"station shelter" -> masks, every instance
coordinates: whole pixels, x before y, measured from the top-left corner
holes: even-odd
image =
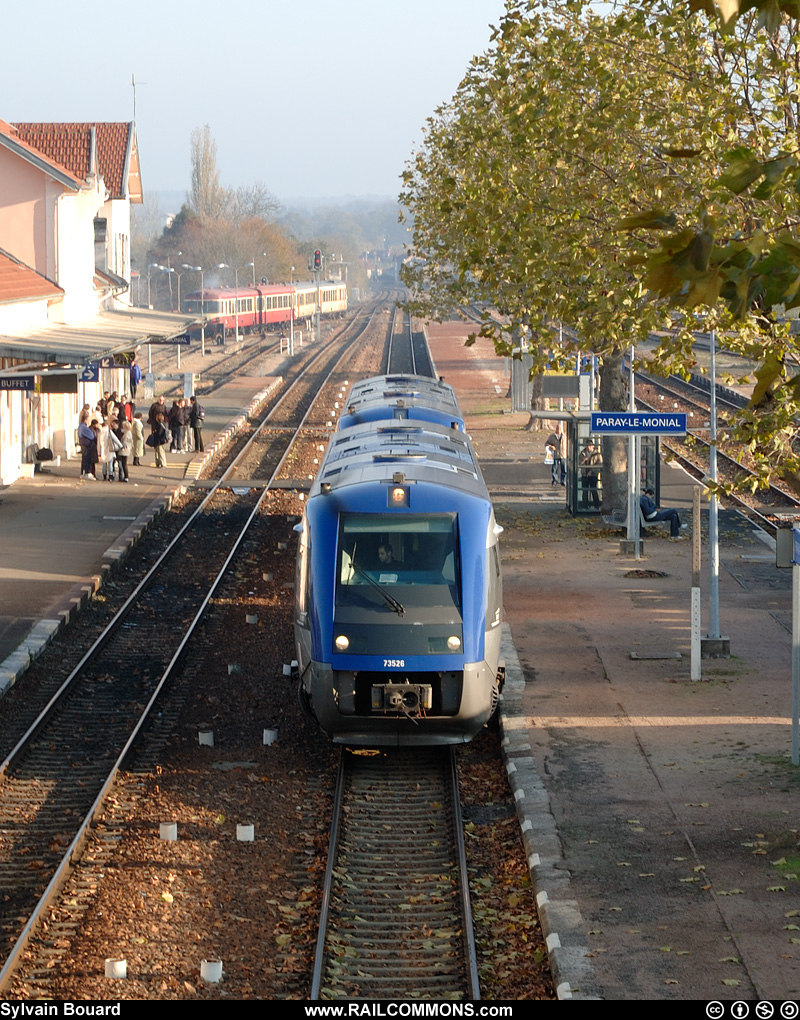
[[[561,422],[565,436],[566,456],[565,499],[566,507],[573,516],[596,516],[614,509],[624,511],[625,507],[613,508],[604,500],[603,485],[604,463],[603,437],[591,433],[591,412],[583,410],[553,410],[531,411],[534,417],[553,423]],[[639,435],[634,437],[636,454],[639,464],[639,491],[644,492],[647,487],[652,487],[659,502],[660,484],[660,437],[656,435]],[[618,441],[627,443],[629,439],[616,437]]]
[[[599,380],[595,357],[580,357],[576,372],[544,371],[541,377],[541,396],[558,404],[558,409],[532,411],[530,407],[533,390],[530,375],[533,362],[531,355],[523,352],[511,362],[511,410],[527,410],[535,418],[552,423],[555,428],[560,421],[565,437],[566,467],[565,484],[567,509],[575,516],[595,516],[612,512],[627,514],[627,507],[611,506],[603,493],[604,453],[609,447],[602,437],[591,433],[591,408],[595,405]],[[654,490],[656,504],[660,498],[660,436],[641,433],[632,437],[614,437],[614,441],[629,443],[639,464],[638,492],[643,493],[649,486]]]

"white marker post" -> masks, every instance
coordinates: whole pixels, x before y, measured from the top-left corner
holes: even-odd
[[[701,594],[700,582],[701,568],[701,539],[700,488],[696,485],[693,490],[692,562],[691,597],[691,639],[690,662],[690,677],[693,682],[699,681],[701,677],[702,639]]]
[[[796,524],[792,528],[793,545],[792,568],[793,588],[792,611],[792,764],[796,766],[800,763],[800,726],[799,722],[800,712],[800,526]]]

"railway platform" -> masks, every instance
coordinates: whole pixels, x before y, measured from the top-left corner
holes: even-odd
[[[791,577],[776,569],[769,545],[732,514],[721,520],[721,621],[731,643],[731,659],[705,660],[701,682],[689,680],[690,541],[670,542],[664,529],[647,536],[641,561],[619,556],[619,533],[597,521],[571,518],[543,460],[545,432],[525,432],[527,416],[506,414],[504,365],[483,342],[464,348],[465,327],[448,325],[428,330],[437,371],[456,389],[505,533],[502,537],[508,670],[501,722],[507,768],[515,796],[536,896],[561,997],[643,1000],[779,1000],[800,997],[800,818],[797,813],[800,776],[790,763]],[[128,485],[79,482],[79,459],[0,491],[0,692],[9,686],[70,612],[99,585],[110,563],[195,471],[196,461],[169,456],[170,468],[155,473],[151,455]],[[208,411],[204,432],[207,450],[224,437],[244,408],[271,380],[250,377],[202,399]],[[691,481],[677,469],[663,467],[661,503],[684,511],[691,507]]]
[[[166,455],[168,467],[156,470],[152,450],[148,448],[141,467],[129,466],[130,483],[85,481],[80,479],[80,456],[51,466],[46,464],[42,472],[0,489],[0,696],[8,690],[81,604],[102,585],[103,578],[152,521],[199,473],[204,463],[220,450],[244,420],[249,408],[280,382],[278,378],[253,376],[235,379],[201,399],[207,413],[203,430],[205,453]]]
[[[502,535],[508,678],[501,721],[507,769],[515,796],[534,888],[560,994],[583,998],[745,1001],[797,999],[800,995],[800,862],[799,769],[791,766],[791,571],[778,570],[769,540],[732,511],[720,515],[720,619],[723,633],[730,637],[731,658],[703,660],[702,681],[690,681],[691,541],[670,541],[665,528],[646,536],[642,560],[620,556],[620,533],[596,520],[571,518],[543,460],[545,432],[526,432],[527,415],[507,414],[502,365],[487,345],[462,346],[468,327],[448,325],[428,328],[437,371],[455,387],[486,476]],[[690,523],[693,482],[680,469],[662,466],[662,506],[676,506]],[[702,579],[704,624],[707,620],[708,569]],[[707,514],[702,510],[706,556]]]

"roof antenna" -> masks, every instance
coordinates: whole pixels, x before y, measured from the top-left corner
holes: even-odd
[[[135,128],[136,120],[136,91],[137,83],[135,79],[135,73],[132,73],[131,78],[131,82],[133,93],[133,122]],[[147,84],[145,83],[139,82],[138,84]]]

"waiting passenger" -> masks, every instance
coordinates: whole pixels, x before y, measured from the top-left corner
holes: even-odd
[[[640,505],[642,514],[646,523],[653,523],[661,521],[670,521],[670,538],[680,538],[681,523],[678,511],[672,507],[659,510],[654,500],[654,490],[648,487],[640,498]]]

